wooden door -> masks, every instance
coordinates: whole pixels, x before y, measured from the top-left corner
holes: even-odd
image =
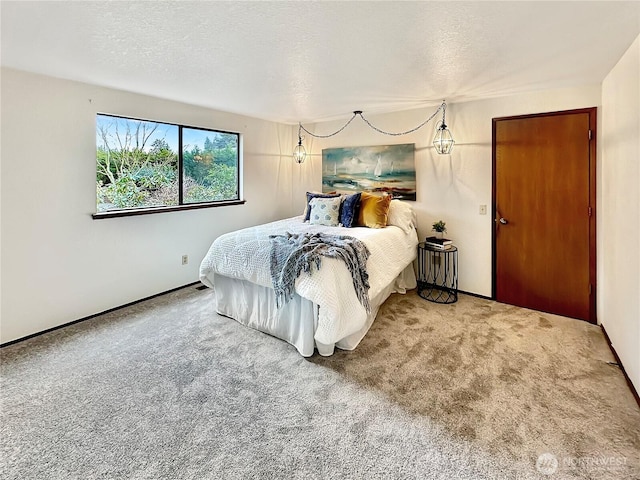
[[[501,302],[589,321],[595,324],[595,144],[596,108],[525,116],[493,119],[493,207],[495,223],[493,240],[494,254],[494,298]]]

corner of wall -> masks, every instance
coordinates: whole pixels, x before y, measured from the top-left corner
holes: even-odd
[[[640,183],[640,167],[638,161],[640,157],[640,88],[640,39],[639,35],[602,82],[602,145],[601,174],[599,183],[600,201],[598,216],[598,316],[632,383],[640,391],[640,302],[638,295],[640,288],[640,195],[637,188]]]

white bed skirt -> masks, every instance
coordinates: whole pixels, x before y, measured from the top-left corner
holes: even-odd
[[[391,293],[403,293],[416,287],[416,280],[413,263],[410,263],[400,275],[374,298],[370,299],[371,311],[363,328],[338,341],[334,344],[328,345],[317,342],[314,337],[318,320],[318,305],[296,294],[286,305],[277,309],[275,293],[272,288],[262,286],[246,281],[215,274],[214,281],[218,313],[231,318],[245,325],[283,340],[294,346],[302,356],[308,357],[313,355],[316,348],[322,356],[332,355],[336,347],[343,350],[354,350],[371,326],[380,307]]]

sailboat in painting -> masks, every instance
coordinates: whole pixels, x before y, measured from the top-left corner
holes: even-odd
[[[377,158],[377,163],[374,170],[374,176],[376,177],[380,177],[382,174],[382,170],[381,157],[379,154]]]

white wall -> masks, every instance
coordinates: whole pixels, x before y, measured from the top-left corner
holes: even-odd
[[[450,156],[437,156],[431,144],[436,123],[432,122],[415,133],[400,137],[384,136],[370,129],[358,118],[341,133],[328,139],[305,138],[307,150],[312,152],[311,159],[300,166],[300,171],[293,178],[299,178],[293,193],[294,208],[301,211],[304,207],[304,191],[321,189],[321,154],[323,148],[404,143],[416,143],[417,200],[413,205],[417,213],[419,224],[418,233],[421,238],[427,236],[434,221],[441,219],[447,223],[447,236],[453,239],[459,248],[459,286],[461,290],[487,296],[491,296],[491,237],[492,227],[491,204],[492,160],[491,156],[492,118],[497,117],[600,106],[601,90],[600,85],[545,91],[457,104],[447,104],[447,123],[457,144]],[[379,115],[365,115],[375,125],[387,131],[404,131],[422,123],[437,107]],[[345,121],[335,121],[310,126],[316,134],[328,134],[341,126]],[[487,205],[488,215],[478,215],[481,204]]]
[[[2,277],[0,339],[3,343],[198,280],[198,267],[212,240],[224,232],[289,216],[291,209],[292,127],[175,102],[2,68],[1,144],[1,273]],[[90,215],[95,212],[95,116],[99,112],[240,132],[244,143],[244,205],[129,217],[93,220]],[[188,266],[181,265],[182,254],[189,254]]]
[[[601,195],[598,235],[598,263],[599,275],[598,316],[636,389],[640,392],[640,199],[639,191],[640,185],[640,37],[638,37],[604,80],[602,86],[602,113],[603,117]]]

